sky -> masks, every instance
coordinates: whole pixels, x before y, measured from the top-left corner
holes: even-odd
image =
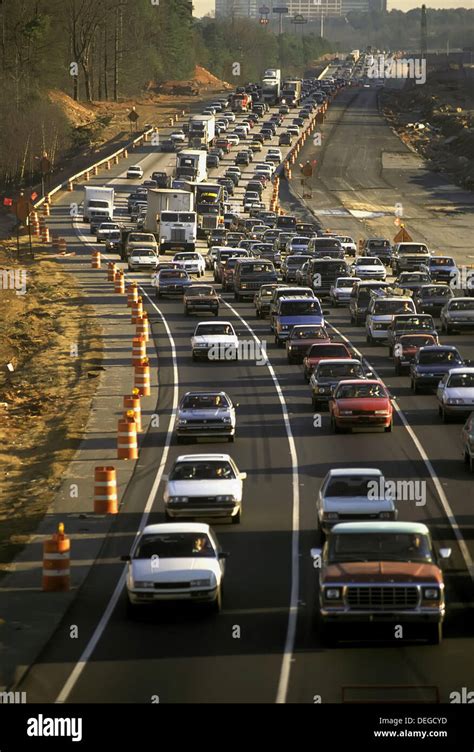
[[[425,0],[427,6],[434,8],[456,8],[460,7],[471,8],[474,6],[474,0]],[[406,11],[412,8],[421,6],[423,0],[388,0],[388,10],[397,9]],[[196,16],[202,16],[215,9],[215,0],[193,0],[194,12]]]

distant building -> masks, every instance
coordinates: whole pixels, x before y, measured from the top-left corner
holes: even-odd
[[[320,0],[316,2],[313,0],[287,0],[287,2],[278,3],[274,0],[273,5],[286,5],[289,10],[288,18],[297,15],[301,15],[309,21],[318,21],[322,14],[324,18],[331,16],[340,16],[342,11],[343,0]]]
[[[349,12],[355,12],[368,13],[370,0],[341,0],[342,4],[342,12],[344,15]]]
[[[228,17],[226,18],[238,17],[257,18],[257,9],[262,3],[257,0],[216,0],[216,4],[215,13],[216,17]]]
[[[387,12],[387,0],[369,0],[369,11],[372,12]]]

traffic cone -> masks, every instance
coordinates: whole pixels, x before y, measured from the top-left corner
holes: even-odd
[[[42,588],[43,592],[67,592],[70,588],[70,539],[64,534],[64,524],[59,522],[57,532],[51,538],[43,542],[43,565]]]
[[[118,421],[117,444],[117,455],[118,459],[138,459],[137,427],[134,416],[133,411],[129,411],[126,416]]]
[[[143,315],[143,301],[141,296],[139,296],[136,302],[132,303],[131,318],[131,323],[136,324],[137,320]]]
[[[127,286],[127,306],[132,308],[132,305],[138,301],[138,286],[136,282],[130,282]]]
[[[114,467],[107,466],[95,467],[94,478],[94,512],[98,514],[118,514],[118,509],[117,488],[116,471]]]
[[[134,366],[134,386],[138,391],[141,396],[148,396],[151,394],[150,373],[149,359],[146,358]]]
[[[124,417],[126,417],[127,413],[131,411],[133,412],[135,420],[137,427],[137,433],[140,433],[142,431],[141,408],[141,396],[138,389],[134,388],[131,395],[127,395],[123,397]]]
[[[145,311],[140,318],[138,316],[136,323],[136,335],[144,337],[146,342],[150,341],[149,340],[149,328],[148,315]]]
[[[108,273],[107,277],[108,281],[114,281],[116,272],[117,270],[116,264],[113,262],[109,262],[108,265]]]
[[[133,338],[132,343],[132,365],[139,365],[142,361],[146,359],[146,342],[144,337],[140,335]]]
[[[101,267],[101,255],[100,251],[94,251],[92,252],[91,263],[91,268],[96,269],[100,269]]]
[[[114,291],[119,294],[125,294],[125,282],[124,275],[122,271],[118,270],[115,275],[114,282]]]

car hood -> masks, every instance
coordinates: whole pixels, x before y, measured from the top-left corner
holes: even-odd
[[[388,410],[390,406],[390,400],[387,398],[355,398],[351,399],[341,399],[337,400],[338,408],[343,411],[350,410],[354,411],[357,410],[371,411],[378,410]]]
[[[217,343],[238,344],[238,339],[236,335],[230,335],[216,334],[212,335],[210,334],[208,335],[202,335],[194,336],[192,340],[194,344],[213,344]]]
[[[165,493],[165,498],[172,496],[186,496],[190,497],[211,496],[234,495],[240,500],[242,492],[242,481],[238,479],[231,479],[227,480],[193,480],[169,481]]]
[[[228,408],[213,408],[208,409],[181,409],[179,412],[179,417],[183,419],[199,419],[206,420],[216,418],[222,418],[231,414],[231,410]]]
[[[378,584],[383,583],[389,584],[393,582],[429,582],[441,584],[443,580],[442,573],[436,565],[418,562],[403,562],[381,561],[379,562],[352,562],[333,564],[328,565],[325,569],[322,577],[324,584],[332,582],[363,583],[374,582]]]
[[[158,561],[159,566],[152,568],[151,559],[140,559],[132,560],[130,567],[132,576],[134,580],[138,580],[160,582],[181,582],[183,578],[192,576],[192,579],[199,579],[208,577],[212,572],[219,580],[221,576],[221,572],[218,560],[208,557],[165,558],[160,557]]]
[[[456,388],[453,387],[445,389],[445,396],[451,399],[462,399],[466,400],[470,402],[474,400],[474,387],[460,387]]]

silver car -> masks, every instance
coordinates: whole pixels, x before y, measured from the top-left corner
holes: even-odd
[[[455,297],[448,301],[443,307],[440,314],[442,332],[448,334],[454,333],[454,331],[466,328],[474,328],[474,298],[470,297]]]
[[[192,440],[193,437],[206,436],[227,438],[230,443],[234,441],[236,426],[236,408],[238,404],[233,404],[229,396],[224,391],[210,391],[200,392],[187,392],[181,400],[178,409],[176,428],[176,437],[178,443]]]
[[[447,422],[451,416],[467,415],[474,410],[474,368],[461,366],[450,370],[441,380],[437,388],[438,411],[444,422]]]
[[[310,383],[312,398],[312,404],[314,409],[320,408],[322,403],[327,403],[330,399],[335,388],[341,380],[354,378],[363,379],[374,376],[371,371],[365,372],[360,360],[347,358],[321,359],[310,379]]]

